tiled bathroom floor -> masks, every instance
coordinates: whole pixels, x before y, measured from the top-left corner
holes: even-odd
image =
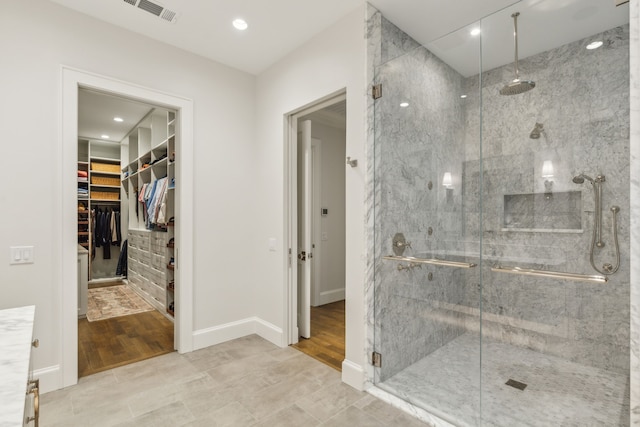
[[[77,385],[42,395],[40,402],[40,425],[44,427],[107,426],[135,427],[188,426],[210,427],[219,426],[294,426],[375,427],[392,426],[415,427],[426,426],[422,422],[364,392],[360,392],[342,383],[338,371],[292,348],[281,348],[253,335],[182,355],[175,352],[82,378]]]
[[[480,386],[480,358],[477,334],[468,333],[459,337],[383,383],[380,387],[437,414],[453,414],[447,420],[457,425],[508,426],[626,426],[629,422],[629,412],[628,377],[615,373],[570,362],[560,358],[493,341],[485,340],[482,347],[482,386]],[[511,379],[527,384],[523,391],[504,384]],[[476,418],[480,405],[480,389],[482,393],[482,423]]]

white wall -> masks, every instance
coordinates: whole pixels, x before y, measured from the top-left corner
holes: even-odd
[[[321,272],[319,287],[320,298],[316,305],[326,304],[344,299],[345,277],[345,189],[344,183],[346,170],[345,137],[345,130],[323,124],[312,120],[312,137],[321,140],[321,208],[328,208],[328,215],[320,217],[321,234],[326,234],[327,240],[322,240],[321,235],[316,244],[315,252],[319,252],[320,268]]]
[[[193,207],[194,243],[194,330],[204,330],[255,316],[255,307],[250,297],[257,283],[246,272],[246,259],[240,256],[254,239],[251,228],[245,225],[253,222],[253,177],[254,141],[253,129],[245,124],[254,122],[255,77],[69,10],[46,0],[4,1],[0,21],[0,52],[4,58],[0,83],[0,122],[2,126],[2,181],[0,225],[0,253],[5,253],[4,262],[0,262],[1,287],[0,308],[36,304],[35,336],[40,339],[40,348],[34,351],[34,369],[53,368],[61,363],[61,297],[60,244],[57,233],[64,218],[76,215],[73,208],[61,215],[58,209],[61,192],[57,172],[61,157],[59,139],[61,116],[61,64],[174,94],[194,100],[194,182],[195,202]],[[11,245],[35,245],[35,264],[9,267],[7,257]]]
[[[255,297],[258,317],[284,329],[286,274],[284,236],[284,122],[284,115],[330,94],[347,88],[347,123],[346,154],[359,161],[359,167],[346,169],[346,228],[347,232],[346,253],[346,362],[343,366],[343,380],[355,387],[362,388],[362,368],[364,364],[364,288],[365,214],[364,210],[366,165],[365,158],[365,13],[363,7],[357,9],[258,76],[256,92],[256,143],[254,156],[261,160],[255,172],[253,194],[258,198],[260,208],[253,229],[256,238],[251,256],[256,286]],[[267,240],[272,237],[277,238],[280,244],[276,252],[267,252]]]

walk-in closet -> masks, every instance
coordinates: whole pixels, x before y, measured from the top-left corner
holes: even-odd
[[[177,285],[175,279],[175,219],[176,112],[130,99],[82,88],[79,92],[77,180],[79,318],[79,375],[83,376],[171,351],[174,347],[173,319],[175,314],[174,292]]]

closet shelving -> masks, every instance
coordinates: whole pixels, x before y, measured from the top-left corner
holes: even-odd
[[[78,170],[86,173],[87,177],[82,177],[78,173],[78,243],[90,251],[88,280],[96,280],[116,278],[115,269],[120,249],[119,245],[110,246],[110,258],[102,257],[102,251],[95,249],[94,218],[91,212],[99,209],[120,211],[120,146],[113,142],[84,138],[78,140],[78,157],[77,166]]]
[[[78,244],[89,249],[91,239],[90,232],[91,229],[90,224],[89,196],[89,142],[85,140],[80,140],[78,146],[77,170],[79,171],[77,178],[77,186],[78,190],[77,195],[78,201],[77,238]],[[85,176],[80,176],[82,171]]]
[[[78,222],[77,220],[78,228],[78,233],[77,231],[78,239],[78,244],[88,249],[90,245],[90,211],[85,208],[81,210],[79,206],[78,211]]]
[[[172,319],[174,312],[173,307],[175,283],[173,272],[167,269],[167,265],[172,262],[173,256],[170,252],[169,241],[173,242],[173,228],[169,226],[169,219],[174,216],[174,190],[168,190],[170,181],[175,175],[175,161],[170,161],[170,154],[175,151],[175,137],[174,132],[175,112],[155,108],[127,137],[127,163],[122,169],[121,183],[125,191],[128,204],[128,234],[129,238],[128,255],[128,281],[131,287],[149,303]],[[147,203],[140,201],[140,194],[147,184],[152,189],[155,182],[158,189],[163,185],[167,186],[165,207],[160,215],[151,216],[147,210]],[[156,204],[156,209],[160,209],[160,204]]]

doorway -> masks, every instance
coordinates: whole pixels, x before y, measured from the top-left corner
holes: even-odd
[[[175,150],[175,111],[125,97],[80,87],[79,91],[78,138],[78,252],[87,260],[79,273],[78,354],[78,376],[82,377],[174,351],[174,270],[168,269],[176,247],[180,246],[174,237],[174,229],[166,222],[175,215],[175,186],[156,185],[175,178]],[[142,188],[152,188],[156,188],[154,199],[141,200]]]
[[[345,357],[345,244],[346,240],[345,209],[346,94],[342,93],[312,105],[289,117],[291,128],[289,148],[295,147],[295,163],[291,163],[290,183],[295,189],[295,205],[290,207],[291,231],[296,250],[296,262],[291,262],[291,266],[295,271],[291,278],[290,308],[295,315],[290,317],[290,344],[309,355],[339,370]]]
[[[184,285],[175,288],[175,348],[181,353],[192,351],[193,309],[192,295],[193,271],[193,223],[190,212],[193,205],[193,104],[191,100],[165,94],[161,92],[110,78],[69,68],[62,66],[62,127],[60,151],[62,159],[60,170],[62,194],[61,208],[62,225],[59,230],[60,251],[56,255],[61,268],[62,295],[61,300],[61,328],[64,332],[61,339],[62,363],[59,369],[59,383],[57,389],[76,384],[78,377],[78,280],[76,256],[77,252],[77,207],[76,174],[78,154],[78,95],[81,88],[89,89],[146,103],[176,112],[175,122],[176,156],[181,160],[175,164],[175,180],[180,183],[180,191],[176,191],[175,210],[175,241],[181,243],[180,252],[176,250],[174,263],[176,282]]]

